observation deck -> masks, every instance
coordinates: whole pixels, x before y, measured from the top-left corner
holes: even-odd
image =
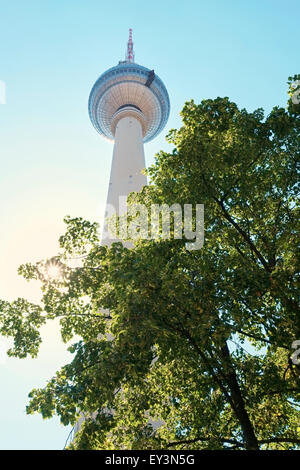
[[[93,125],[98,132],[109,140],[114,140],[114,136],[117,123],[123,117],[128,116],[132,116],[139,120],[142,126],[143,142],[148,142],[157,136],[165,126],[169,116],[170,110],[170,103],[168,93],[165,86],[160,78],[151,70],[143,66],[127,60],[121,62],[116,66],[109,69],[100,76],[94,85],[90,93],[88,109],[90,118]]]

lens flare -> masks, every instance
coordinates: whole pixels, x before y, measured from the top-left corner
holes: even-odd
[[[62,276],[62,271],[61,267],[57,262],[53,261],[51,261],[45,265],[43,274],[46,280],[49,281],[55,281],[59,280]]]

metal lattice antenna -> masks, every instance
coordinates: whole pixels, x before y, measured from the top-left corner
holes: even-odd
[[[132,30],[130,27],[129,32],[129,39],[127,45],[126,62],[133,63],[134,61],[133,40],[132,42]]]

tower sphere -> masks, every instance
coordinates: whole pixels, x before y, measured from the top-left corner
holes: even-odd
[[[110,140],[114,140],[114,136],[117,123],[123,116],[132,116],[139,120],[141,124],[144,142],[148,142],[158,135],[165,125],[168,119],[170,110],[170,103],[168,93],[162,81],[154,72],[154,71],[133,62],[133,55],[127,55],[127,60],[120,61],[118,65],[109,69],[100,76],[92,88],[89,99],[89,114],[92,124],[99,133]]]

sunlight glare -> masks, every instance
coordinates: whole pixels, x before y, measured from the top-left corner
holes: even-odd
[[[56,263],[55,262],[51,262],[45,268],[45,278],[46,276],[47,280],[52,281],[59,280],[60,277],[61,279],[62,274],[60,266]]]

